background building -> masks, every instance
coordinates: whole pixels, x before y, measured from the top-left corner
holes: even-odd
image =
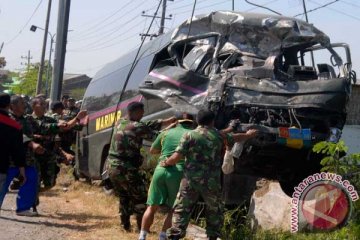
[[[63,80],[62,95],[68,95],[71,97],[75,98],[76,100],[80,100],[82,99],[87,87],[89,84],[91,80],[92,79],[85,74],[71,74],[65,73],[64,76]]]

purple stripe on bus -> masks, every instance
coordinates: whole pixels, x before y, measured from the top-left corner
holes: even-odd
[[[171,83],[179,87],[192,92],[198,94],[204,93],[204,91],[198,89],[181,83],[169,77],[158,73],[152,72],[150,72],[149,75]]]
[[[96,113],[89,114],[89,120],[93,120],[104,115],[114,112],[117,110],[125,109],[130,102],[138,101],[140,102],[143,98],[143,96],[142,95],[138,95],[121,103],[117,106],[115,105],[100,111],[94,112]]]

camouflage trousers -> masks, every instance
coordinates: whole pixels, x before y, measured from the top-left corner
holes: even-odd
[[[198,181],[190,183],[187,178],[183,178],[181,182],[180,187],[177,198],[175,202],[172,223],[172,227],[167,230],[167,237],[170,239],[179,239],[185,237],[187,228],[189,223],[192,211],[199,198],[202,197],[205,202],[206,206],[205,212],[206,220],[206,233],[208,237],[220,237],[220,232],[223,222],[223,215],[224,205],[221,199],[221,188],[220,183],[216,185],[208,186],[201,185]]]
[[[119,198],[119,210],[120,216],[129,216],[133,214],[142,215],[145,210],[145,205],[147,198],[147,184],[146,180],[145,173],[140,170],[136,168],[129,169],[121,166],[116,167],[108,167],[109,176],[114,188],[115,192]]]
[[[37,155],[35,156],[37,169],[39,174],[39,187],[42,180],[43,183],[45,188],[50,188],[54,186],[55,186],[56,182],[57,175],[59,172],[59,167],[57,166],[56,155],[54,154],[45,154],[41,155]]]

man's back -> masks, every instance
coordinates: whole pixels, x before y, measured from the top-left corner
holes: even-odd
[[[184,134],[192,130],[192,129],[191,125],[185,123],[185,124],[180,123],[175,127],[161,133],[154,142],[155,145],[157,145],[157,148],[161,148],[161,154],[159,160],[165,160],[166,158],[171,156],[175,151],[180,142],[181,139]],[[180,160],[176,165],[182,169],[184,164],[184,160]],[[157,141],[160,141],[158,145]]]
[[[220,177],[221,155],[223,145],[223,141],[221,135],[217,130],[213,128],[203,127],[199,126],[194,130],[184,135],[179,146],[176,151],[181,153],[186,157],[185,164],[185,168],[184,175],[189,178],[194,179],[199,179],[199,180],[210,177],[210,176],[218,178]]]
[[[10,118],[7,112],[0,110],[0,157],[1,158],[0,165],[0,173],[6,173],[9,166],[10,158],[15,162],[17,166],[23,166],[25,162],[25,155],[23,145],[23,141],[21,127],[16,121]]]
[[[122,162],[121,164],[125,164],[126,166],[130,168],[134,167],[137,168],[141,166],[143,160],[140,151],[142,144],[143,139],[151,139],[154,135],[153,131],[160,129],[161,125],[161,121],[148,121],[144,122],[140,121],[132,121],[128,119],[122,118],[117,122],[114,130],[109,151],[108,161],[110,165],[115,166],[120,164],[118,159],[128,160],[126,163]]]

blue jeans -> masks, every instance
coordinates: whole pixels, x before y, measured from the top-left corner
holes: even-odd
[[[35,167],[26,167],[25,172],[27,180],[24,185],[21,186],[19,190],[16,202],[17,206],[16,212],[20,212],[28,210],[34,205],[36,198],[37,184],[38,174]],[[6,180],[3,185],[0,194],[0,207],[1,207],[6,194],[8,191],[9,186],[14,178],[19,176],[19,169],[16,167],[10,167],[8,170]]]

